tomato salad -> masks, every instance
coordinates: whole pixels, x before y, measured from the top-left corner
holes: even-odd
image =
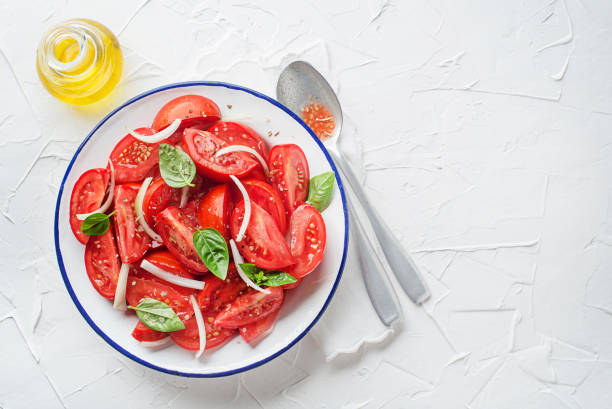
[[[100,295],[112,301],[115,309],[134,311],[137,318],[132,336],[144,346],[153,347],[172,342],[183,348],[196,351],[198,357],[207,349],[218,347],[239,334],[247,343],[254,345],[272,330],[283,302],[285,292],[294,288],[322,262],[326,245],[326,232],[322,212],[330,203],[335,178],[333,171],[310,177],[307,159],[299,146],[292,144],[269,146],[256,131],[243,124],[222,120],[218,106],[210,99],[197,95],[184,95],[169,102],[157,113],[151,126],[137,128],[121,138],[111,153],[107,167],[88,170],[76,181],[70,200],[70,225],[77,240],[85,245],[85,267],[91,283]]]

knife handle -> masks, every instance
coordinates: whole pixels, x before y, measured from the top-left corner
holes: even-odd
[[[354,207],[350,205],[349,215],[350,215],[350,222],[355,229],[355,233],[351,238],[356,240],[359,253],[359,257],[362,275],[368,295],[377,314],[384,325],[389,326],[401,317],[395,301],[397,298],[391,286],[386,284],[386,276],[381,262],[376,252],[369,241],[362,226],[356,216]],[[348,200],[349,204],[351,203],[351,199]]]
[[[382,249],[393,272],[404,291],[413,302],[418,305],[424,302],[430,297],[430,293],[416,265],[408,253],[399,241],[393,234],[385,222],[374,209],[368,199],[350,165],[344,158],[341,152],[337,154],[333,153],[334,161],[348,182],[348,184],[370,220],[373,229],[380,243]]]

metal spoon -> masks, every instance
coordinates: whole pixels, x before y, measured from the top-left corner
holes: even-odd
[[[339,148],[338,142],[340,137],[342,125],[342,112],[338,98],[327,81],[314,67],[303,61],[295,61],[287,66],[280,75],[277,85],[277,99],[290,109],[299,115],[303,106],[314,100],[326,106],[335,119],[335,128],[331,136],[323,142],[350,187],[354,196],[350,197],[349,203],[353,201],[360,202],[368,218],[384,252],[390,267],[405,292],[414,303],[421,304],[429,298],[430,293],[419,272],[418,268],[408,253],[370,203],[357,178]],[[357,216],[351,207],[352,215]]]

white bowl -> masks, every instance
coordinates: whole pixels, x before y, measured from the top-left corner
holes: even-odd
[[[326,150],[318,139],[298,117],[278,102],[257,92],[239,86],[216,82],[185,82],[153,89],[130,100],[113,111],[97,124],[79,147],[68,166],[59,190],[55,213],[54,234],[57,257],[62,276],[68,291],[78,310],[90,326],[108,343],[118,351],[137,362],[160,371],[178,375],[196,377],[213,377],[229,375],[256,367],[278,356],[300,340],[319,319],[331,300],[341,276],[347,252],[348,225],[343,188],[336,169]],[[311,176],[332,170],[336,173],[336,188],[330,205],[323,213],[327,231],[327,247],[323,263],[297,288],[288,292],[274,330],[255,347],[248,346],[239,336],[217,350],[207,351],[200,360],[196,360],[192,351],[185,350],[171,343],[163,349],[151,350],[142,346],[130,336],[137,321],[135,315],[114,310],[110,302],[97,293],[88,279],[84,264],[84,246],[75,239],[69,225],[69,202],[74,183],[85,170],[97,167],[105,167],[111,150],[126,133],[125,127],[137,128],[151,123],[157,111],[171,99],[184,94],[198,94],[211,98],[221,109],[224,120],[236,120],[248,124],[267,140],[270,146],[287,143],[297,143],[304,151],[309,163]]]

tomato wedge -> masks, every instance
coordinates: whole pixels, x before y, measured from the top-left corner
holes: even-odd
[[[238,249],[245,259],[263,269],[278,269],[289,266],[294,263],[293,258],[282,234],[272,216],[256,203],[251,202],[251,215],[249,223],[243,238],[240,242],[236,242]],[[231,232],[235,241],[244,217],[245,206],[244,201],[240,201],[232,213],[231,226]]]
[[[170,334],[161,332],[151,329],[144,324],[139,320],[132,333],[132,337],[141,342],[150,342],[159,340],[167,337]]]
[[[267,145],[261,136],[251,128],[243,124],[226,121],[218,122],[208,130],[211,133],[225,141],[229,145],[241,145],[249,147],[257,151],[265,160],[268,156],[268,149]]]
[[[166,271],[179,276],[190,279],[196,279],[198,278],[181,265],[169,251],[165,249],[159,249],[148,254],[143,258],[152,264]],[[157,282],[173,287],[176,291],[188,296],[196,291],[196,290],[171,283],[157,277],[138,266],[137,267],[133,266],[135,276]]]
[[[285,290],[288,290],[296,288],[303,280],[302,278],[298,279],[297,280],[297,281],[293,283],[289,284],[285,284],[281,286],[279,286]]]
[[[199,333],[195,317],[189,317],[191,318],[184,323],[186,328],[181,330],[170,333],[171,339],[179,346],[188,350],[199,350],[200,344]],[[203,314],[206,333],[206,344],[205,351],[221,345],[228,341],[236,335],[236,331],[233,329],[228,329],[216,327],[213,323],[214,319],[214,315],[209,315]]]
[[[278,287],[268,287],[269,295],[255,290],[251,290],[237,298],[217,315],[214,321],[214,325],[224,328],[238,328],[250,324],[267,316],[280,309],[283,299],[283,290]]]
[[[211,125],[220,120],[221,114],[217,105],[211,100],[205,97],[198,95],[183,95],[172,100],[165,104],[159,111],[154,119],[152,126],[156,131],[160,131],[170,125],[174,120],[178,119],[182,120],[180,127],[169,137],[170,143],[177,143],[181,138],[184,129],[191,127],[203,130],[208,129]]]
[[[126,298],[130,306],[137,306],[143,298],[149,298],[164,302],[173,309],[176,314],[184,321],[188,319],[187,317],[193,311],[188,297],[178,292],[170,286],[162,283],[137,277],[131,274],[129,274],[126,291]]]
[[[85,265],[88,276],[92,284],[99,294],[108,299],[113,299],[115,292],[120,268],[120,264],[112,229],[109,229],[106,233],[100,236],[92,236],[88,242],[85,249]]]
[[[173,188],[166,184],[163,178],[159,177],[152,182],[145,193],[143,200],[143,211],[146,222],[151,228],[155,229],[155,222],[157,214],[166,208],[171,205],[178,205],[180,198],[180,193],[177,189]]]
[[[186,218],[191,225],[199,229],[198,220],[198,210],[200,203],[201,199],[195,199],[190,201],[182,208],[180,210]]]
[[[254,346],[269,334],[272,330],[278,316],[280,309],[270,314],[263,318],[239,328],[238,332],[240,335],[249,345]]]
[[[115,180],[117,184],[132,182],[140,182],[150,173],[157,164],[159,159],[158,150],[158,144],[149,144],[139,141],[129,134],[122,139],[117,144],[110,155],[115,171]],[[155,133],[155,130],[148,128],[138,128],[133,132],[145,135],[151,135]]]
[[[229,227],[233,205],[230,189],[225,183],[217,186],[210,190],[206,196],[200,201],[198,209],[198,223],[200,228],[215,228],[228,242],[230,237],[230,227]]]
[[[215,313],[219,311],[229,303],[244,292],[248,288],[240,277],[233,262],[230,262],[227,278],[224,281],[215,276],[211,275],[204,278],[205,286],[203,290],[199,292],[197,299],[202,310],[208,313]]]
[[[142,258],[151,245],[151,240],[136,220],[136,216],[134,208],[134,204],[138,191],[138,187],[127,185],[120,185],[115,186],[114,199],[114,207],[116,212],[113,217],[120,258],[123,263],[131,263]]]
[[[287,217],[284,205],[280,196],[274,188],[268,184],[259,180],[251,179],[247,180],[243,180],[242,182],[249,195],[251,201],[255,202],[271,215],[273,219],[274,219],[282,234],[285,234],[287,227]]]
[[[77,214],[82,214],[89,213],[99,208],[104,198],[110,176],[110,172],[105,169],[99,168],[88,170],[81,175],[75,184],[71,194],[70,205],[70,217],[69,217],[71,229],[77,240],[83,244],[87,243],[90,237],[84,234],[81,230],[82,221],[77,219]]]
[[[233,175],[240,178],[259,166],[259,162],[247,153],[241,152],[233,152],[219,157],[215,157],[215,153],[220,149],[228,145],[225,141],[208,132],[190,128],[184,130],[183,139],[183,144],[187,153],[193,160],[199,173],[204,176],[219,182],[225,182],[230,180],[229,176]]]
[[[290,214],[297,206],[306,201],[308,192],[308,185],[310,177],[308,164],[305,156],[300,147],[294,144],[275,145],[270,152],[268,163],[272,185],[279,191],[286,209]]]
[[[307,204],[302,204],[293,212],[290,222],[290,228],[291,236],[290,241],[291,253],[295,260],[295,265],[290,268],[287,272],[297,279],[301,278],[313,271],[323,259],[326,245],[326,229],[324,221],[320,213],[313,207]]]
[[[198,255],[193,242],[193,235],[196,231],[196,227],[192,223],[177,207],[170,206],[158,214],[156,226],[159,233],[164,243],[172,255],[184,266],[196,272],[207,272],[207,268]]]

